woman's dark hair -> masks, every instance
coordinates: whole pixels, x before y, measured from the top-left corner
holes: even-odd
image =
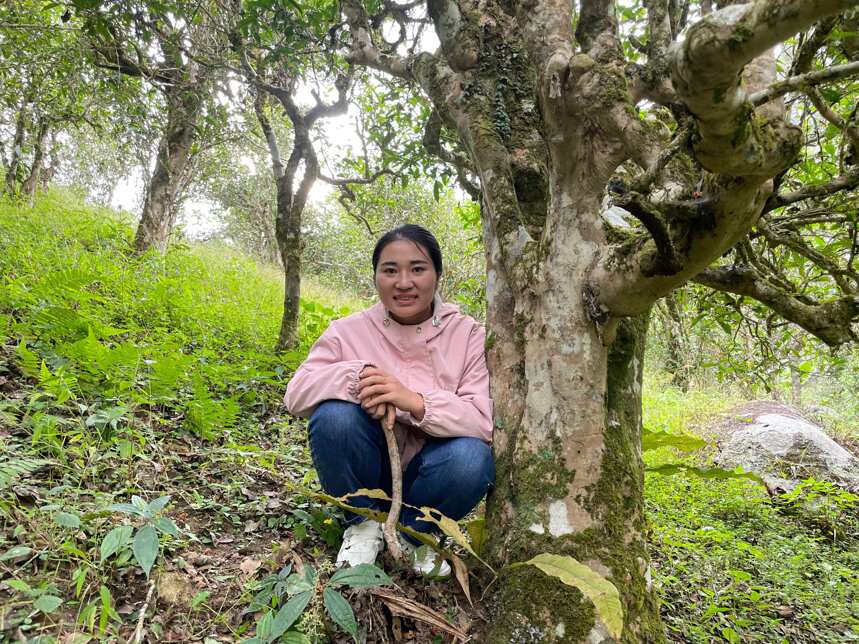
[[[382,250],[390,243],[400,240],[408,240],[424,248],[429,255],[438,276],[442,274],[442,256],[438,242],[432,233],[419,225],[411,224],[405,224],[387,232],[377,241],[372,256],[372,266],[375,273]]]

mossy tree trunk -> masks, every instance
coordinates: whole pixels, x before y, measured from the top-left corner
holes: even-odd
[[[176,219],[178,208],[177,199],[183,176],[188,169],[192,146],[196,138],[198,121],[209,91],[208,79],[196,65],[189,63],[186,69],[177,69],[175,85],[166,86],[164,91],[167,103],[167,117],[164,130],[159,143],[155,167],[145,197],[142,215],[134,238],[134,248],[138,253],[153,248],[164,253]]]
[[[769,87],[776,75],[771,48],[822,17],[858,3],[854,0],[764,0],[708,13],[672,46],[675,2],[648,1],[647,64],[631,65],[625,58],[612,1],[582,1],[574,17],[572,3],[549,0],[429,0],[428,9],[440,42],[439,52],[400,56],[385,47],[376,27],[385,16],[369,16],[360,0],[343,0],[341,6],[351,37],[350,61],[380,70],[420,86],[447,130],[457,137],[463,156],[447,155],[462,171],[480,178],[487,265],[487,354],[496,409],[497,486],[488,503],[488,555],[501,574],[487,596],[491,615],[486,636],[487,642],[599,642],[612,639],[591,603],[576,590],[530,567],[507,567],[545,552],[572,556],[615,584],[624,607],[622,642],[663,640],[657,605],[649,585],[640,436],[643,342],[652,304],[691,279],[759,299],[821,338],[857,315],[854,299],[805,307],[741,267],[707,268],[750,233],[772,195],[772,178],[793,163],[801,142],[799,130],[785,122],[779,93],[752,100],[749,93]],[[660,123],[640,118],[635,106],[646,100],[660,105],[679,122],[675,140]],[[609,214],[608,199],[637,223]]]

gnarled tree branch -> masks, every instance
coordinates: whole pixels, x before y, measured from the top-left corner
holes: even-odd
[[[800,301],[793,295],[770,283],[751,267],[740,265],[731,265],[709,268],[694,277],[693,281],[711,288],[753,298],[771,308],[784,318],[795,323],[827,344],[834,347],[858,339],[851,326],[859,317],[859,297],[847,296],[832,301],[809,304]]]

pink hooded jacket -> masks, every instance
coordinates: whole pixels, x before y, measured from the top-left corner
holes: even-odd
[[[406,412],[398,410],[395,431],[400,449],[403,469],[423,446],[427,435],[442,437],[472,436],[491,443],[493,424],[493,406],[489,394],[489,378],[484,355],[485,331],[474,319],[461,313],[455,305],[442,303],[436,296],[434,312],[439,324],[434,327],[432,319],[417,325],[401,325],[386,317],[383,305],[379,303],[369,309],[332,322],[315,344],[288,384],[284,400],[289,411],[296,416],[309,417],[319,403],[332,398],[357,403],[359,374],[365,366],[372,365],[395,376],[407,387],[424,396],[425,416],[419,421]]]

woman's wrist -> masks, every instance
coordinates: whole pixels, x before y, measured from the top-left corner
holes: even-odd
[[[423,396],[419,393],[415,392],[412,407],[409,411],[413,418],[419,421],[423,419],[425,412],[425,406]]]

